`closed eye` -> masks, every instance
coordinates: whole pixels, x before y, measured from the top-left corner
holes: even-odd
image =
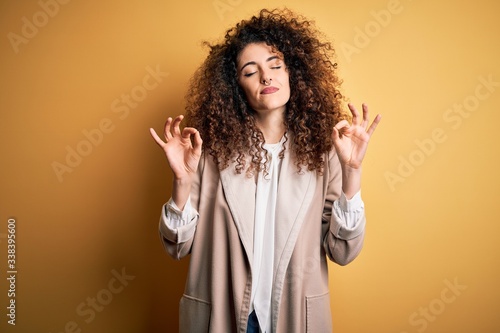
[[[258,72],[257,71],[253,72],[244,74],[245,77],[250,77],[256,73]],[[280,65],[278,66],[269,67],[272,69],[280,69],[283,67]]]

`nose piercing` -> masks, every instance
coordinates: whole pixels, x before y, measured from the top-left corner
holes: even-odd
[[[263,79],[263,84],[267,86],[271,84],[272,79],[268,79],[270,80],[268,81],[265,79]]]

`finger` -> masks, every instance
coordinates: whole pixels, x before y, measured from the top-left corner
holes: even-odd
[[[361,125],[364,129],[365,128],[368,126],[369,122],[369,116],[368,107],[364,102],[362,105],[363,115],[363,119],[361,123]]]
[[[185,127],[182,133],[182,138],[184,139],[188,139],[192,134],[193,136],[193,144],[194,142],[193,149],[194,149],[196,154],[201,154],[201,149],[203,141],[202,140],[199,131],[194,128],[190,127]]]
[[[352,133],[352,128],[348,121],[346,120],[341,120],[333,129],[333,136],[334,144],[337,142],[341,141],[344,136],[345,136],[349,137]]]
[[[200,156],[201,154],[201,150],[203,141],[202,140],[199,131],[194,128],[190,127],[187,127],[183,129],[182,133],[182,137],[185,141],[189,139],[192,134],[193,136],[193,150],[195,155]]]
[[[352,122],[354,125],[358,125],[360,123],[359,114],[359,113],[353,104],[349,103],[348,106],[350,110],[353,117],[352,118]]]
[[[334,144],[339,140],[340,140],[340,135],[338,129],[334,127],[333,130],[332,136]]]
[[[341,121],[337,123],[334,127],[334,130],[337,130],[339,134],[339,136],[340,138],[340,135],[346,133],[350,127],[350,125],[348,121],[346,120],[341,120]]]
[[[180,126],[179,128],[181,121],[182,121],[184,117],[183,115],[180,115],[176,117],[173,123],[173,134],[176,135],[181,135]]]
[[[340,131],[342,129],[346,127],[349,127],[350,125],[348,121],[344,119],[344,120],[339,121],[334,127],[335,128]]]
[[[157,134],[155,130],[152,128],[150,128],[150,133],[153,138],[158,145],[162,148],[163,148],[164,144],[165,144]]]
[[[172,119],[171,117],[168,117],[166,123],[165,122],[164,132],[164,136],[166,141],[168,142],[172,137],[171,131]]]
[[[370,126],[367,131],[367,133],[371,136],[373,132],[374,132],[382,117],[379,113],[375,118],[373,122]]]
[[[195,134],[198,131],[194,128],[190,127],[187,127],[183,129],[181,135],[182,139],[189,139],[190,136]]]
[[[194,150],[197,155],[201,155],[201,153],[202,145],[203,141],[200,134],[198,130],[195,130],[194,137],[194,141],[193,139],[194,145]]]

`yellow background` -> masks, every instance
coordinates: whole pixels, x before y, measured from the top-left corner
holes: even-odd
[[[331,301],[336,333],[500,332],[500,286],[500,218],[498,124],[500,120],[500,26],[498,2],[491,0],[468,1],[386,0],[342,1],[263,1],[257,0],[181,1],[145,0],[119,1],[70,1],[45,21],[38,1],[1,1],[0,82],[0,253],[0,331],[5,332],[53,332],[75,331],[90,332],[177,332],[178,301],[183,290],[188,260],[174,262],[162,249],[156,229],[161,205],[169,198],[171,178],[164,156],[147,133],[150,126],[160,131],[166,117],[182,113],[188,79],[207,53],[200,42],[219,40],[227,28],[265,7],[290,7],[312,19],[336,46],[344,93],[356,106],[367,101],[373,113],[382,113],[383,119],[373,138],[364,166],[363,193],[368,220],[365,248],[358,259],[346,267],[331,265]],[[16,218],[17,234],[16,327],[7,324],[7,218]],[[125,94],[139,93],[148,69],[163,72],[161,80],[127,115],[111,107]],[[66,164],[67,147],[87,152],[77,166],[57,177],[53,163]],[[113,129],[94,145],[86,147],[84,131],[96,130],[105,118]],[[8,39],[22,34],[25,21],[33,22],[33,16],[41,27],[17,47]],[[107,303],[91,318],[77,313],[77,309],[92,309],[86,302],[98,296]],[[115,292],[119,285],[112,272],[125,272],[131,280],[116,293],[109,293],[111,282]],[[465,103],[470,111],[449,113]],[[448,285],[456,283],[462,288],[454,291]],[[480,79],[492,81],[488,89]],[[441,133],[433,139],[435,128]]]

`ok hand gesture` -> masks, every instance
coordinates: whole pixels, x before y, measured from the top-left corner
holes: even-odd
[[[347,120],[343,120],[336,124],[333,130],[333,141],[340,161],[343,168],[359,169],[361,165],[366,152],[369,140],[381,119],[380,115],[376,116],[373,122],[367,130],[367,128],[369,123],[368,108],[366,104],[362,104],[363,112],[363,117],[361,118],[355,107],[351,104],[348,104],[349,108],[352,114],[352,125]]]
[[[179,126],[184,117],[181,115],[176,117],[173,121],[171,117],[168,118],[164,129],[165,142],[158,136],[154,129],[150,128],[150,132],[153,138],[156,142],[164,151],[174,175],[174,180],[189,180],[192,175],[196,172],[201,155],[202,141],[200,134],[195,128],[187,127],[181,131]],[[191,137],[193,137],[193,142],[191,141]]]
[[[355,107],[351,104],[348,105],[353,117],[351,125],[347,120],[342,120],[334,126],[332,137],[342,169],[342,190],[348,199],[352,198],[361,188],[361,167],[367,148],[369,141],[379,122],[382,116],[377,115],[372,124],[368,127],[369,121],[367,104],[363,104],[363,117],[361,118]]]

